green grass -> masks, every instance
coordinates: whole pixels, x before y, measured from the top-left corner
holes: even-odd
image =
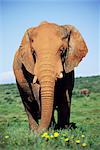
[[[29,130],[27,117],[16,86],[17,85],[13,84],[0,85],[0,150],[4,149],[5,150],[52,150],[84,150],[82,149],[91,150],[99,150],[100,148],[100,76],[96,76],[92,77],[78,78],[75,81],[75,85],[73,93],[71,112],[71,122],[77,123],[76,124],[77,128],[76,129],[68,130],[69,129],[55,131],[51,128],[44,136],[42,135],[37,136],[33,134],[33,132]],[[84,88],[88,88],[90,91],[90,95],[88,96],[80,95],[79,91]],[[56,131],[58,133],[57,137],[54,136]]]

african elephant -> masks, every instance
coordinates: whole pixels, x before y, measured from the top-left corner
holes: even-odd
[[[39,133],[45,129],[47,129],[53,123],[55,123],[54,116],[54,110],[57,109],[58,113],[58,121],[57,125],[62,128],[69,124],[70,120],[70,109],[72,92],[74,84],[74,67],[76,67],[82,59],[87,53],[87,47],[80,33],[74,26],[70,25],[66,25],[62,26],[52,23],[42,22],[39,26],[30,28],[26,31],[20,46],[15,55],[13,64],[13,68],[18,88],[28,117],[30,127],[34,132]]]

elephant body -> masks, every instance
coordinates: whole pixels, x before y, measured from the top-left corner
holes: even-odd
[[[74,27],[70,25],[60,26],[56,24],[52,23],[45,22],[34,28],[31,28],[26,31],[19,48],[15,55],[14,60],[13,67],[15,75],[18,88],[28,117],[30,127],[34,132],[38,133],[44,130],[53,125],[59,128],[64,128],[69,125],[70,119],[70,112],[72,92],[74,85],[74,69],[79,63],[86,54],[87,52],[87,48],[85,43],[81,35],[78,30]],[[54,111],[57,110],[58,115],[57,126],[54,117]]]
[[[70,120],[70,112],[71,102],[72,92],[74,85],[74,71],[69,72],[71,73],[64,73],[64,77],[62,79],[58,79],[55,84],[54,97],[54,103],[52,117],[51,122],[49,126],[57,129],[62,128],[66,128],[66,126],[69,126]],[[24,66],[22,70],[27,82],[23,84],[26,84],[22,86],[26,87],[25,88],[21,88],[20,84],[17,81],[17,84],[20,94],[21,97],[27,114],[29,119],[29,125],[31,129],[34,129],[34,118],[36,122],[39,123],[39,119],[41,119],[41,102],[40,91],[40,87],[39,83],[35,83],[35,84],[32,83],[34,76],[28,72],[25,68]],[[55,110],[57,110],[57,122],[55,122],[54,113]],[[68,96],[67,94],[68,91]]]
[[[90,90],[86,88],[85,89],[81,89],[80,92],[81,95],[87,95],[87,97],[90,93]]]

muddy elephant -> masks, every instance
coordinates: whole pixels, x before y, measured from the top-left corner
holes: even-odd
[[[83,95],[89,96],[90,92],[90,90],[86,88],[80,90],[80,94]]]
[[[13,68],[18,88],[28,117],[30,127],[34,132],[38,133],[46,129],[53,123],[55,123],[54,116],[54,110],[56,109],[58,113],[57,125],[60,129],[68,125],[70,121],[70,109],[72,92],[74,84],[74,67],[76,67],[82,59],[87,53],[87,47],[80,33],[74,26],[70,25],[58,25],[54,23],[42,22],[39,26],[30,28],[26,31],[20,46],[15,55],[13,64]]]

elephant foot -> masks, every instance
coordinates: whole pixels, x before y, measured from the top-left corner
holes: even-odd
[[[77,128],[76,123],[72,122],[70,124],[69,122],[68,129],[76,129]]]
[[[33,123],[29,123],[29,129],[33,131],[33,132],[37,130],[38,129],[38,125],[37,125]]]
[[[65,125],[64,124],[64,129],[76,129],[77,128],[76,123],[73,122]]]
[[[62,125],[56,124],[55,129],[54,127],[55,130],[60,129],[76,129],[77,128],[76,123],[73,122],[68,124]]]
[[[29,128],[33,131],[37,130],[38,129],[38,125],[36,121],[31,117],[31,114],[28,118],[29,122]]]
[[[36,128],[38,129],[34,130],[34,134],[37,136],[47,131],[47,129],[45,128],[41,128],[43,129]]]
[[[55,129],[56,125],[55,119],[54,121],[53,119],[50,123],[49,128]]]
[[[29,128],[33,131],[37,130],[38,126],[36,126],[33,124],[29,124]]]

